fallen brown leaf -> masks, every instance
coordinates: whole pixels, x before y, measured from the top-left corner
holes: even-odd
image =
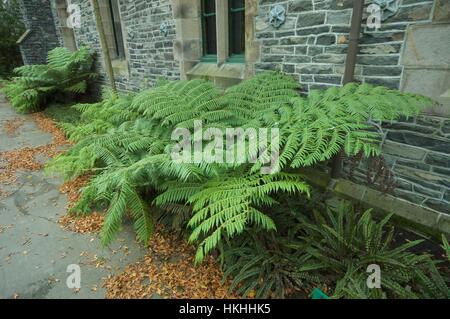
[[[228,292],[229,282],[227,281],[222,285],[222,273],[218,264],[212,257],[208,257],[201,265],[194,267],[194,261],[195,251],[193,247],[174,233],[165,231],[162,227],[158,227],[150,242],[148,254],[140,261],[127,266],[123,272],[106,280],[104,286],[107,291],[107,298],[122,299],[150,298],[156,293],[160,298],[195,299],[212,299],[237,298],[237,296]]]

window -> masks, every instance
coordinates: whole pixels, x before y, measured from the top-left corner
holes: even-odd
[[[216,5],[215,0],[202,0],[202,21],[203,43],[203,52],[204,56],[202,60],[214,62],[217,61],[217,43],[216,20]]]
[[[229,61],[235,61],[244,60],[245,48],[245,5],[244,0],[229,0],[229,46],[230,56]]]
[[[261,41],[255,37],[256,29],[255,18],[259,12],[258,6],[261,1],[255,0],[171,0],[172,8],[174,17],[176,36],[174,40],[174,55],[180,66],[180,78],[185,79],[206,78],[214,82],[218,87],[225,88],[235,84],[255,73],[255,64],[260,61]]]
[[[201,60],[204,62],[245,62],[245,0],[201,0],[202,43],[203,49],[203,56]]]
[[[100,13],[105,33],[107,45],[112,59],[121,60],[125,60],[125,50],[122,30],[118,0],[99,0]]]
[[[121,24],[118,4],[118,0],[109,0],[109,4],[111,17],[111,20],[113,24],[113,31],[116,57],[120,59],[124,59],[125,57],[125,50],[123,41],[123,37]]]

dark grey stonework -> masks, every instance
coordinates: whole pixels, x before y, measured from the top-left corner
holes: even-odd
[[[256,19],[256,38],[262,43],[260,60],[255,66],[256,71],[271,70],[282,70],[297,78],[302,85],[304,91],[314,88],[341,85],[348,43],[353,0],[259,0],[259,9]],[[153,84],[160,77],[174,79],[179,78],[179,64],[174,57],[173,42],[175,38],[174,22],[170,0],[119,0],[124,29],[129,75],[116,77],[120,88],[126,90],[135,90],[141,87]],[[403,70],[400,60],[400,53],[405,37],[406,27],[412,23],[432,22],[433,3],[443,0],[399,0],[400,6],[397,14],[384,21],[379,30],[370,30],[364,25],[357,62],[356,77],[358,81],[387,86],[393,88],[399,88]],[[43,61],[42,51],[47,51],[58,43],[62,43],[59,32],[59,22],[57,17],[52,24],[49,4],[52,0],[22,0],[27,13],[26,22],[35,26],[34,31],[25,42],[24,47],[30,48],[25,54],[27,64],[36,60]],[[99,41],[89,0],[73,0],[72,3],[80,5],[82,14],[82,27],[75,30],[77,45],[89,45],[95,51],[100,52]],[[268,12],[273,4],[282,4],[286,10],[286,22],[279,28],[272,27],[268,22]],[[168,35],[161,35],[159,28],[163,21],[168,25]],[[311,70],[317,69],[319,73],[301,72],[307,68]],[[303,73],[320,76],[303,77]],[[41,29],[46,32],[44,36],[40,35]],[[55,42],[55,33],[59,36]]]
[[[450,215],[450,134],[445,127],[450,119],[432,116],[421,116],[417,118],[393,123],[387,123],[383,124],[384,134],[383,155],[389,167],[393,171],[396,187],[394,194],[401,198]],[[353,178],[360,183],[365,183],[367,167],[364,161],[353,171]],[[349,166],[345,167],[345,172],[349,175]]]
[[[151,87],[158,79],[163,78],[171,80],[180,78],[178,62],[174,60],[173,43],[175,36],[175,32],[170,1],[164,0],[119,0],[123,31],[126,50],[126,58],[129,69],[128,74],[116,74],[116,81],[119,89],[125,91],[136,91],[140,89]],[[80,5],[81,13],[81,28],[74,29],[75,37],[78,47],[85,45],[91,48],[91,50],[101,54],[100,43],[93,14],[93,10],[89,0],[72,0],[71,3]],[[164,21],[168,26],[167,36],[160,32],[160,26]],[[99,62],[98,67],[102,75],[102,80],[107,76]]]
[[[52,13],[51,5],[49,0],[20,0],[21,11],[26,29],[30,29],[30,32],[20,45],[23,60],[25,64],[42,64],[46,62],[47,52],[60,45],[59,43]]]
[[[261,54],[261,64],[256,65],[256,71],[271,69],[282,70],[285,63],[290,64],[294,63],[296,71],[292,74],[299,79],[304,91],[319,87],[324,88],[341,85],[342,81],[335,80],[343,77],[344,66],[349,36],[353,2],[352,0],[293,0],[281,1],[259,0],[260,6],[256,22],[257,30],[256,37],[261,40],[262,47]],[[356,77],[357,81],[381,85],[399,89],[403,70],[400,61],[400,51],[404,41],[407,26],[412,23],[432,22],[433,1],[429,0],[411,1],[401,1],[398,13],[383,22],[379,30],[368,29],[364,20],[363,30],[357,62],[362,67],[357,67]],[[286,10],[286,23],[277,29],[268,24],[268,12],[275,3],[283,5]],[[317,67],[321,72],[316,74],[324,75],[323,70],[328,70],[327,77],[303,77],[301,71],[304,66]],[[269,50],[274,46],[284,46],[286,51],[282,54]],[[307,46],[307,53],[303,53],[304,49],[297,51],[297,46]],[[295,29],[295,34],[287,32]],[[389,66],[390,68],[375,68]],[[367,5],[372,1],[366,1]],[[271,65],[266,65],[270,61]]]

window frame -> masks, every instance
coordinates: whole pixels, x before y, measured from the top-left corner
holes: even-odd
[[[245,1],[243,1],[243,7],[235,8],[232,7],[232,0],[228,0],[228,28],[229,38],[228,36],[229,45],[228,43],[229,48],[228,57],[226,62],[231,63],[245,63],[245,52],[246,48],[245,33]],[[244,33],[242,38],[244,47],[244,53],[238,54],[232,52],[234,51],[233,44],[234,43],[233,39],[235,31],[232,23],[233,19],[232,20],[232,15],[239,12],[243,12],[244,18],[242,22],[244,27]]]
[[[217,35],[219,38],[217,51],[218,53],[218,59],[217,63],[205,63],[202,61],[203,51],[201,4],[201,0],[172,0],[172,7],[176,28],[175,27],[176,38],[174,41],[174,57],[179,62],[180,78],[184,80],[198,78],[207,78],[212,81],[221,88],[225,88],[238,83],[244,79],[254,74],[256,63],[260,62],[261,46],[261,41],[256,36],[256,27],[255,20],[259,10],[259,0],[245,0],[245,59],[244,63],[232,63],[235,61],[227,61],[229,49],[228,46],[228,0],[217,0],[215,5],[221,7],[217,12],[224,13],[217,16],[217,25],[220,26],[219,31]],[[190,10],[185,9],[188,2]]]
[[[109,17],[112,29],[114,42],[115,57],[112,59],[119,60],[126,60],[125,45],[124,39],[123,35],[122,22],[120,14],[120,10],[118,0],[107,0],[107,3],[109,11]]]
[[[246,64],[246,53],[245,55],[246,43],[245,28],[246,24],[245,18],[246,6],[245,0],[242,7],[236,8],[232,8],[231,4],[231,0],[200,0],[200,16],[202,48],[200,62],[211,63],[216,63],[220,65],[223,63],[235,63]],[[215,1],[215,21],[216,25],[215,29],[216,33],[216,54],[207,54],[207,38],[205,17],[207,17],[209,13],[205,13],[205,1]],[[244,52],[241,54],[236,54],[232,52],[233,32],[233,26],[231,23],[231,16],[237,12],[244,12],[244,20],[242,21],[244,28],[244,33],[242,37],[244,48]]]
[[[206,1],[217,1],[215,0],[200,0],[201,27],[202,37],[202,54],[201,61],[208,63],[216,63],[218,60],[218,55],[217,53],[218,49],[217,45],[218,40],[217,35],[217,3],[215,3],[215,9],[214,13],[206,13],[205,4]],[[215,41],[216,39],[216,54],[212,54],[207,52],[207,47],[208,45],[207,40],[207,36],[206,19],[214,15],[215,27],[214,29],[216,33]]]

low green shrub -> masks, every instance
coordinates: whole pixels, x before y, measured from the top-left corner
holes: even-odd
[[[44,65],[26,65],[15,69],[14,72],[17,76],[5,84],[1,91],[4,92],[18,112],[27,113],[39,111],[52,101],[59,101],[66,103],[70,101],[73,94],[80,94],[85,93],[88,87],[89,80],[94,79],[97,75],[92,72],[93,62],[93,56],[86,47],[72,53],[67,48],[55,48],[48,53],[48,63]]]
[[[221,244],[219,250],[219,260],[224,273],[223,280],[231,279],[230,290],[247,298],[252,292],[255,298],[284,298],[289,296],[301,294],[303,298],[307,295],[306,291],[311,291],[315,285],[320,283],[321,278],[307,273],[297,271],[298,266],[308,261],[303,249],[299,249],[304,243],[299,238],[301,223],[305,218],[304,212],[293,210],[281,211],[277,208],[272,215],[277,227],[277,232],[267,232],[257,228],[249,228],[243,234]]]
[[[58,126],[72,125],[76,125],[80,120],[81,113],[71,106],[74,106],[70,104],[60,104],[54,103],[47,106],[43,113],[57,123]]]

